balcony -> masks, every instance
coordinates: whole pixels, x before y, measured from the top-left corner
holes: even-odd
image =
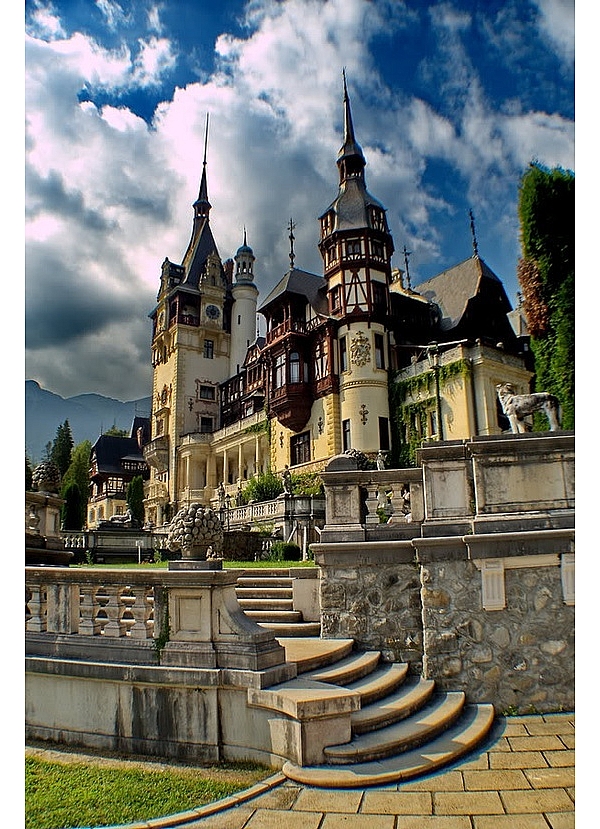
[[[309,419],[313,401],[313,397],[311,385],[306,383],[288,383],[272,391],[269,403],[270,409],[284,426],[295,432],[301,431]]]
[[[168,470],[169,440],[168,435],[163,435],[154,439],[144,446],[143,450],[144,458],[147,464],[159,472]]]
[[[300,320],[286,319],[286,320],[269,331],[267,333],[266,340],[268,345],[273,343],[289,334],[295,334],[305,336],[308,334],[306,323]]]

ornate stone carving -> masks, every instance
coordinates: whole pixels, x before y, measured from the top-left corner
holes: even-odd
[[[363,332],[359,331],[356,336],[352,338],[350,348],[351,361],[358,366],[363,366],[371,360],[371,346],[369,341]]]
[[[497,393],[504,413],[508,417],[513,433],[521,433],[528,430],[523,418],[538,411],[543,411],[547,416],[551,432],[560,430],[560,406],[557,398],[553,395],[546,392],[519,395],[515,393],[514,387],[509,383],[503,383],[496,386]]]
[[[60,486],[61,478],[59,469],[52,461],[47,461],[39,464],[35,469],[32,476],[32,483],[35,490],[42,492],[57,493]]]
[[[181,550],[182,559],[195,561],[214,560],[222,558],[223,540],[223,527],[217,515],[212,509],[204,507],[197,503],[192,503],[189,507],[185,507],[179,510],[169,526],[167,545],[169,550],[174,551]]]

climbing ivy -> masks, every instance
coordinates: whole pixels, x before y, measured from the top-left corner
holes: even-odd
[[[257,423],[252,425],[245,428],[244,433],[247,434],[265,434],[267,438],[267,442],[270,447],[271,443],[271,421],[269,418],[265,418],[265,419]]]
[[[416,452],[423,444],[423,436],[426,432],[427,416],[435,404],[435,371],[431,369],[420,374],[399,380],[392,377],[388,385],[391,422],[392,426],[392,463],[400,467],[416,466]],[[440,389],[442,393],[445,386],[458,377],[468,377],[473,369],[468,359],[462,358],[451,363],[439,365],[439,373]],[[423,399],[415,401],[414,397],[428,395]]]
[[[519,263],[517,273],[523,296],[523,307],[531,340],[531,347],[535,360],[535,390],[552,392],[558,397],[562,410],[562,426],[566,429],[574,428],[575,275],[574,254],[574,200],[575,186],[573,173],[559,168],[550,170],[533,162],[521,179],[518,210],[521,228],[522,257]],[[541,432],[548,429],[547,420],[543,414],[535,414],[534,429]]]

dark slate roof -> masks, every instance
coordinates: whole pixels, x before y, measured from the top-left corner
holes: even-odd
[[[322,215],[326,215],[329,211],[333,210],[335,218],[333,231],[339,231],[372,227],[368,207],[372,205],[385,210],[382,204],[366,190],[363,178],[350,178],[341,183],[337,197]]]
[[[484,281],[491,280],[498,284],[504,293],[501,281],[485,263],[481,258],[473,256],[450,268],[430,279],[417,285],[414,290],[439,307],[441,314],[440,330],[444,331],[453,329],[459,324],[467,308],[468,302],[480,292]],[[506,306],[504,314],[511,310],[510,302],[506,296]]]
[[[304,298],[317,313],[328,314],[325,290],[328,284],[324,278],[292,267],[283,277],[267,297],[258,310],[261,312],[287,293],[298,295]]]
[[[208,258],[211,253],[215,253],[218,257],[218,250],[213,236],[208,217],[197,220],[199,225],[194,227],[193,235],[183,260],[183,264],[185,268],[185,276],[181,283],[182,287],[187,285],[195,288],[199,287],[200,278],[203,272]]]
[[[104,473],[122,473],[122,460],[126,458],[138,462],[144,462],[143,454],[139,447],[137,440],[131,437],[122,437],[110,435],[101,435],[94,445],[92,451],[96,457],[98,471]]]

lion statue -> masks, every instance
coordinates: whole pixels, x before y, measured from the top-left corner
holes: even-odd
[[[526,394],[516,394],[513,386],[509,383],[496,384],[497,393],[504,413],[508,418],[513,433],[524,433],[527,429],[524,418],[538,411],[543,411],[548,419],[550,431],[556,431],[560,429],[560,406],[557,397],[547,392],[542,392]]]

